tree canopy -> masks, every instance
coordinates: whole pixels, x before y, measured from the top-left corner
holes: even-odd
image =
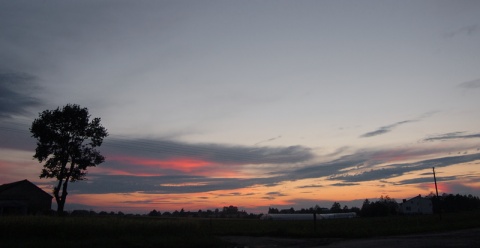
[[[37,139],[37,147],[33,157],[41,163],[45,162],[39,178],[56,178],[58,182],[53,192],[58,206],[57,211],[61,213],[63,210],[67,195],[68,182],[73,182],[85,179],[87,168],[98,165],[105,161],[105,157],[95,148],[101,146],[104,138],[108,136],[107,130],[100,123],[101,118],[93,118],[90,122],[90,116],[87,108],[82,108],[78,105],[74,104],[69,104],[60,109],[60,107],[54,110],[46,110],[40,113],[38,118],[34,120],[30,129],[32,136]]]

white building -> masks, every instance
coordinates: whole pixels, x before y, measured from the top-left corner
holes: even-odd
[[[314,216],[313,213],[309,213],[311,214],[269,214],[262,216],[262,219],[269,220],[314,220]],[[347,213],[340,213],[320,214],[316,214],[316,219],[318,220],[325,219],[329,219],[350,218],[355,218],[357,213],[353,212],[349,212]]]
[[[400,205],[400,212],[404,214],[433,214],[433,209],[432,202],[430,199],[422,197],[423,196],[419,195],[415,197],[408,200],[404,199],[402,203]]]

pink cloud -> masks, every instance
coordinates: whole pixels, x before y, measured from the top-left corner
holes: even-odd
[[[126,156],[108,156],[109,161],[113,161],[118,162],[124,165],[132,165],[132,168],[127,167],[117,170],[108,169],[108,173],[119,175],[154,176],[163,175],[162,171],[175,171],[197,175],[208,176],[217,176],[228,177],[239,176],[237,169],[231,166],[223,165],[204,160],[193,158],[172,158],[163,160],[161,159],[145,158]],[[152,169],[159,169],[159,172],[152,171]],[[145,168],[139,168],[139,166],[143,167]]]

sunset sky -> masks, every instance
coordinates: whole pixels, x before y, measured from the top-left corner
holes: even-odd
[[[343,205],[360,207],[363,200],[387,195],[398,200],[434,192],[432,166],[436,170],[440,193],[480,194],[480,1],[390,1],[386,0],[340,1],[247,1],[109,1],[47,1],[0,0],[0,184],[27,179],[51,193],[55,181],[39,178],[42,165],[33,159],[35,140],[30,137],[29,127],[39,112],[72,103],[88,108],[92,117],[99,117],[110,134],[100,149],[107,162],[88,170],[87,180],[70,184],[66,210],[84,209],[146,213],[154,209],[161,211],[212,209],[233,205],[248,212],[265,213],[269,207],[301,209],[318,205],[329,208],[335,200]]]

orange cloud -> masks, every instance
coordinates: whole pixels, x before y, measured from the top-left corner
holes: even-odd
[[[219,176],[224,177],[241,177],[242,175],[236,170],[238,169],[231,166],[224,166],[208,161],[192,158],[172,158],[163,160],[159,159],[122,156],[113,156],[108,158],[111,161],[115,161],[124,164],[128,164],[153,168],[178,171],[191,174],[213,177]],[[129,175],[142,176],[138,173],[139,169],[137,166],[134,171],[129,172],[117,170],[116,171],[109,169],[110,173],[118,175]],[[154,173],[150,171],[142,174],[149,176],[153,176],[161,175],[164,173]]]
[[[187,158],[175,158],[166,160],[162,160],[146,158],[131,157],[118,156],[109,159],[114,160],[119,162],[124,163],[139,165],[152,167],[156,167],[166,169],[178,170],[184,172],[190,172],[196,169],[210,165],[211,163],[202,160]]]

